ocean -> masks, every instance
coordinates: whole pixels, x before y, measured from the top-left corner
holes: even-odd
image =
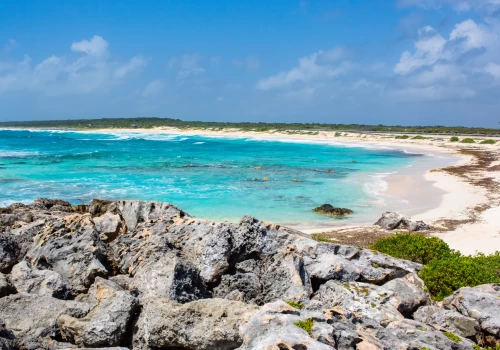
[[[16,202],[28,203],[39,197],[67,200],[73,204],[89,203],[94,199],[133,199],[171,202],[197,218],[238,221],[243,215],[251,215],[265,221],[301,228],[308,227],[326,227],[345,224],[370,222],[388,208],[397,205],[398,200],[382,194],[386,186],[384,177],[433,157],[385,148],[372,148],[313,142],[271,141],[246,138],[210,137],[165,134],[72,132],[68,131],[0,130],[0,208]],[[315,213],[312,209],[325,203],[354,210],[354,215],[339,219]]]

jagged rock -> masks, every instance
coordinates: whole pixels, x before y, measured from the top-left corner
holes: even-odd
[[[405,229],[416,232],[419,231],[425,231],[430,229],[430,226],[422,221],[413,221],[401,214],[396,212],[385,212],[379,220],[374,224],[383,228],[387,230],[401,229]]]
[[[0,273],[9,273],[11,269],[18,261],[20,253],[20,248],[14,236],[6,234],[0,234]]]
[[[156,202],[130,201],[119,201],[115,202],[118,209],[121,213],[124,219],[129,232],[130,231],[134,230],[139,223],[161,218],[170,217],[177,215],[183,216],[183,211],[173,205],[168,203]]]
[[[451,310],[441,310],[427,318],[426,323],[433,325],[435,328],[450,331],[460,336],[467,338],[475,337],[479,333],[480,329],[479,323],[473,318],[465,316],[455,311]]]
[[[31,206],[33,209],[40,210],[54,211],[71,212],[71,205],[69,202],[61,200],[55,200],[44,198],[39,198],[35,200]]]
[[[320,206],[313,209],[316,213],[325,214],[337,217],[341,217],[347,215],[353,214],[353,211],[349,209],[345,208],[341,208],[335,207],[330,204],[324,204]]]
[[[5,323],[1,318],[0,321],[0,350],[17,350],[17,346],[16,342],[15,337],[6,327]]]
[[[69,315],[62,315],[57,320],[57,324],[61,332],[61,336],[65,340],[80,346],[87,346],[91,347],[104,346],[116,346],[120,345],[126,332],[128,324],[138,305],[136,299],[115,283],[98,277],[89,291],[89,296],[88,301],[91,305],[90,311],[84,318],[76,318]]]
[[[119,285],[122,289],[126,290],[130,290],[131,282],[132,284],[133,279],[126,275],[115,275],[117,276],[110,277],[109,280]]]
[[[61,276],[57,272],[49,270],[41,270],[33,269],[25,260],[13,266],[11,274],[11,282],[18,292],[22,292],[47,296],[65,299],[67,292],[66,286]]]
[[[0,298],[0,319],[3,319],[8,329],[14,334],[16,338],[31,337],[42,337],[47,336],[54,337],[58,332],[56,321],[59,316],[64,314],[76,317],[83,317],[89,311],[89,307],[86,303],[62,300],[51,297],[20,293]]]
[[[254,311],[256,307],[239,302],[220,299],[199,300],[185,304],[179,304],[166,298],[152,298],[144,301],[143,309],[137,324],[134,339],[134,348],[142,349],[142,344],[152,348],[177,348],[197,350],[222,349],[234,349],[241,345],[243,341],[238,328],[247,321]]]
[[[442,310],[444,310],[443,309],[437,306],[429,305],[427,306],[423,306],[419,308],[414,312],[412,316],[414,320],[419,322],[426,323],[429,318],[430,317],[434,314]]]
[[[310,337],[308,333],[295,325],[294,323],[301,320],[305,320],[305,317],[301,317],[300,312],[281,301],[277,301],[265,305],[252,315],[248,322],[241,325],[242,344],[238,349],[243,350],[278,349],[282,350],[307,349],[312,349],[323,350],[332,349],[332,347]],[[313,325],[313,335],[321,340],[323,334],[329,331]],[[333,334],[333,327],[329,329]],[[325,321],[323,326],[328,327]]]
[[[0,273],[0,298],[15,293],[15,289],[10,282],[6,275]]]
[[[104,265],[106,263],[107,251],[100,239],[89,214],[82,215],[78,214],[73,214],[48,224],[38,235],[34,237],[33,244],[26,256],[27,261],[34,267],[40,269],[50,269],[60,274],[66,284],[71,295],[76,295],[85,292],[97,276],[107,276],[108,272]]]
[[[443,300],[443,306],[447,309],[456,311],[465,316],[471,317],[477,321],[483,334],[483,338],[482,342],[490,346],[500,345],[500,284],[487,284],[474,287],[466,287],[462,288]]]
[[[257,303],[257,299],[261,293],[262,286],[257,275],[253,273],[238,273],[234,275],[223,275],[221,282],[214,290],[213,297],[218,298],[223,298],[240,301],[247,303]]]
[[[156,297],[165,297],[179,302],[184,303],[205,297],[206,293],[206,288],[198,272],[190,262],[173,254],[167,254],[155,261],[150,260],[145,264],[140,266],[137,270],[130,286],[131,289],[137,291],[141,298]]]
[[[395,293],[389,298],[388,302],[395,306],[402,315],[409,318],[417,308],[430,303],[430,296],[423,290],[425,286],[422,280],[415,274],[409,274],[404,277],[392,280],[383,285],[382,289],[388,293],[391,292]]]
[[[101,234],[101,238],[105,238],[105,240],[109,241],[113,241],[120,233],[124,231],[124,226],[121,219],[120,215],[107,212],[103,215],[95,218],[93,218],[96,230]]]

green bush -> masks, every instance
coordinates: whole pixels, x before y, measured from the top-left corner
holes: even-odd
[[[342,136],[341,132],[336,132],[334,136],[337,137],[338,137]]]
[[[311,238],[319,242],[324,242],[331,243],[331,241],[330,237],[324,234],[321,233],[311,234]]]
[[[466,138],[464,140],[463,138],[460,142],[460,143],[464,143],[471,144],[476,142],[471,138]]]
[[[456,136],[454,136],[450,138],[450,141],[453,142],[458,142],[459,140],[460,139]]]
[[[492,139],[488,139],[481,141],[480,144],[496,144],[497,141]]]
[[[450,295],[459,288],[468,286],[472,287],[483,284],[500,282],[500,278],[494,266],[498,267],[498,254],[495,258],[490,258],[483,256],[462,256],[458,253],[453,253],[447,257],[430,261],[420,272],[419,275],[425,283],[430,293],[435,300],[441,300]]]
[[[304,304],[299,302],[290,301],[286,301],[287,304],[292,307],[296,309],[300,309],[299,310],[303,308],[304,306]]]
[[[312,334],[312,329],[314,325],[313,319],[312,318],[308,318],[304,321],[298,321],[293,324],[304,330],[310,335]]]
[[[411,139],[417,140],[420,140],[427,139],[426,137],[419,135],[416,136]]]
[[[474,256],[474,259],[485,268],[490,270],[496,273],[499,278],[500,278],[500,251],[498,251],[491,255],[485,255],[482,253],[480,253]]]
[[[394,138],[398,139],[407,139],[410,137],[407,135],[399,135]]]
[[[436,237],[429,237],[429,238],[422,234],[397,234],[394,236],[380,239],[370,247],[373,249],[400,259],[410,260],[422,264],[426,264],[433,260],[442,258],[451,255],[452,251],[445,242]]]

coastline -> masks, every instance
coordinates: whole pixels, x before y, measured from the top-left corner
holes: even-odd
[[[450,168],[471,167],[478,161],[474,155],[464,154],[461,150],[475,150],[498,156],[500,152],[499,142],[495,145],[463,144],[449,142],[448,136],[430,136],[425,140],[395,139],[393,135],[386,134],[340,133],[323,131],[315,132],[260,132],[229,129],[208,130],[204,129],[181,129],[169,127],[158,127],[150,129],[97,129],[84,132],[101,133],[131,133],[170,134],[192,136],[242,138],[290,142],[323,143],[355,147],[362,147],[399,150],[410,153],[432,155],[433,162],[423,162],[425,166],[416,166],[382,177],[388,187],[380,194],[393,198],[408,202],[409,206],[402,204],[395,208],[388,208],[418,220],[422,220],[430,224],[433,229],[430,233],[438,236],[450,245],[452,249],[460,250],[463,254],[473,254],[477,252],[488,254],[500,249],[500,196],[486,186],[479,185],[480,180],[492,178],[500,184],[500,164],[487,164],[491,169],[475,169],[474,180],[445,171]],[[340,224],[323,229],[300,227],[302,231],[308,234],[322,232],[341,243],[355,244],[357,239],[368,234],[374,236],[388,234],[369,224],[338,223]]]

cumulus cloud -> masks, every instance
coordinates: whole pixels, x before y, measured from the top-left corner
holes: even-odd
[[[495,79],[500,80],[500,64],[490,63],[485,67],[485,72],[486,72],[492,75]]]
[[[61,57],[53,55],[34,65],[29,55],[25,55],[22,61],[11,63],[0,63],[3,68],[0,72],[0,92],[15,91],[38,91],[46,95],[88,94],[96,91],[108,89],[133,72],[147,63],[141,56],[137,56],[124,63],[112,60],[108,50],[108,44],[101,36],[95,36],[91,39],[72,43],[71,50],[82,54],[75,58]]]
[[[267,90],[283,88],[290,88],[297,83],[308,83],[315,82],[336,77],[347,72],[351,69],[352,65],[349,61],[343,61],[339,62],[342,56],[336,49],[328,51],[319,51],[309,56],[304,57],[300,59],[297,66],[288,71],[284,71],[277,74],[261,80],[257,84],[257,89],[262,90]]]

